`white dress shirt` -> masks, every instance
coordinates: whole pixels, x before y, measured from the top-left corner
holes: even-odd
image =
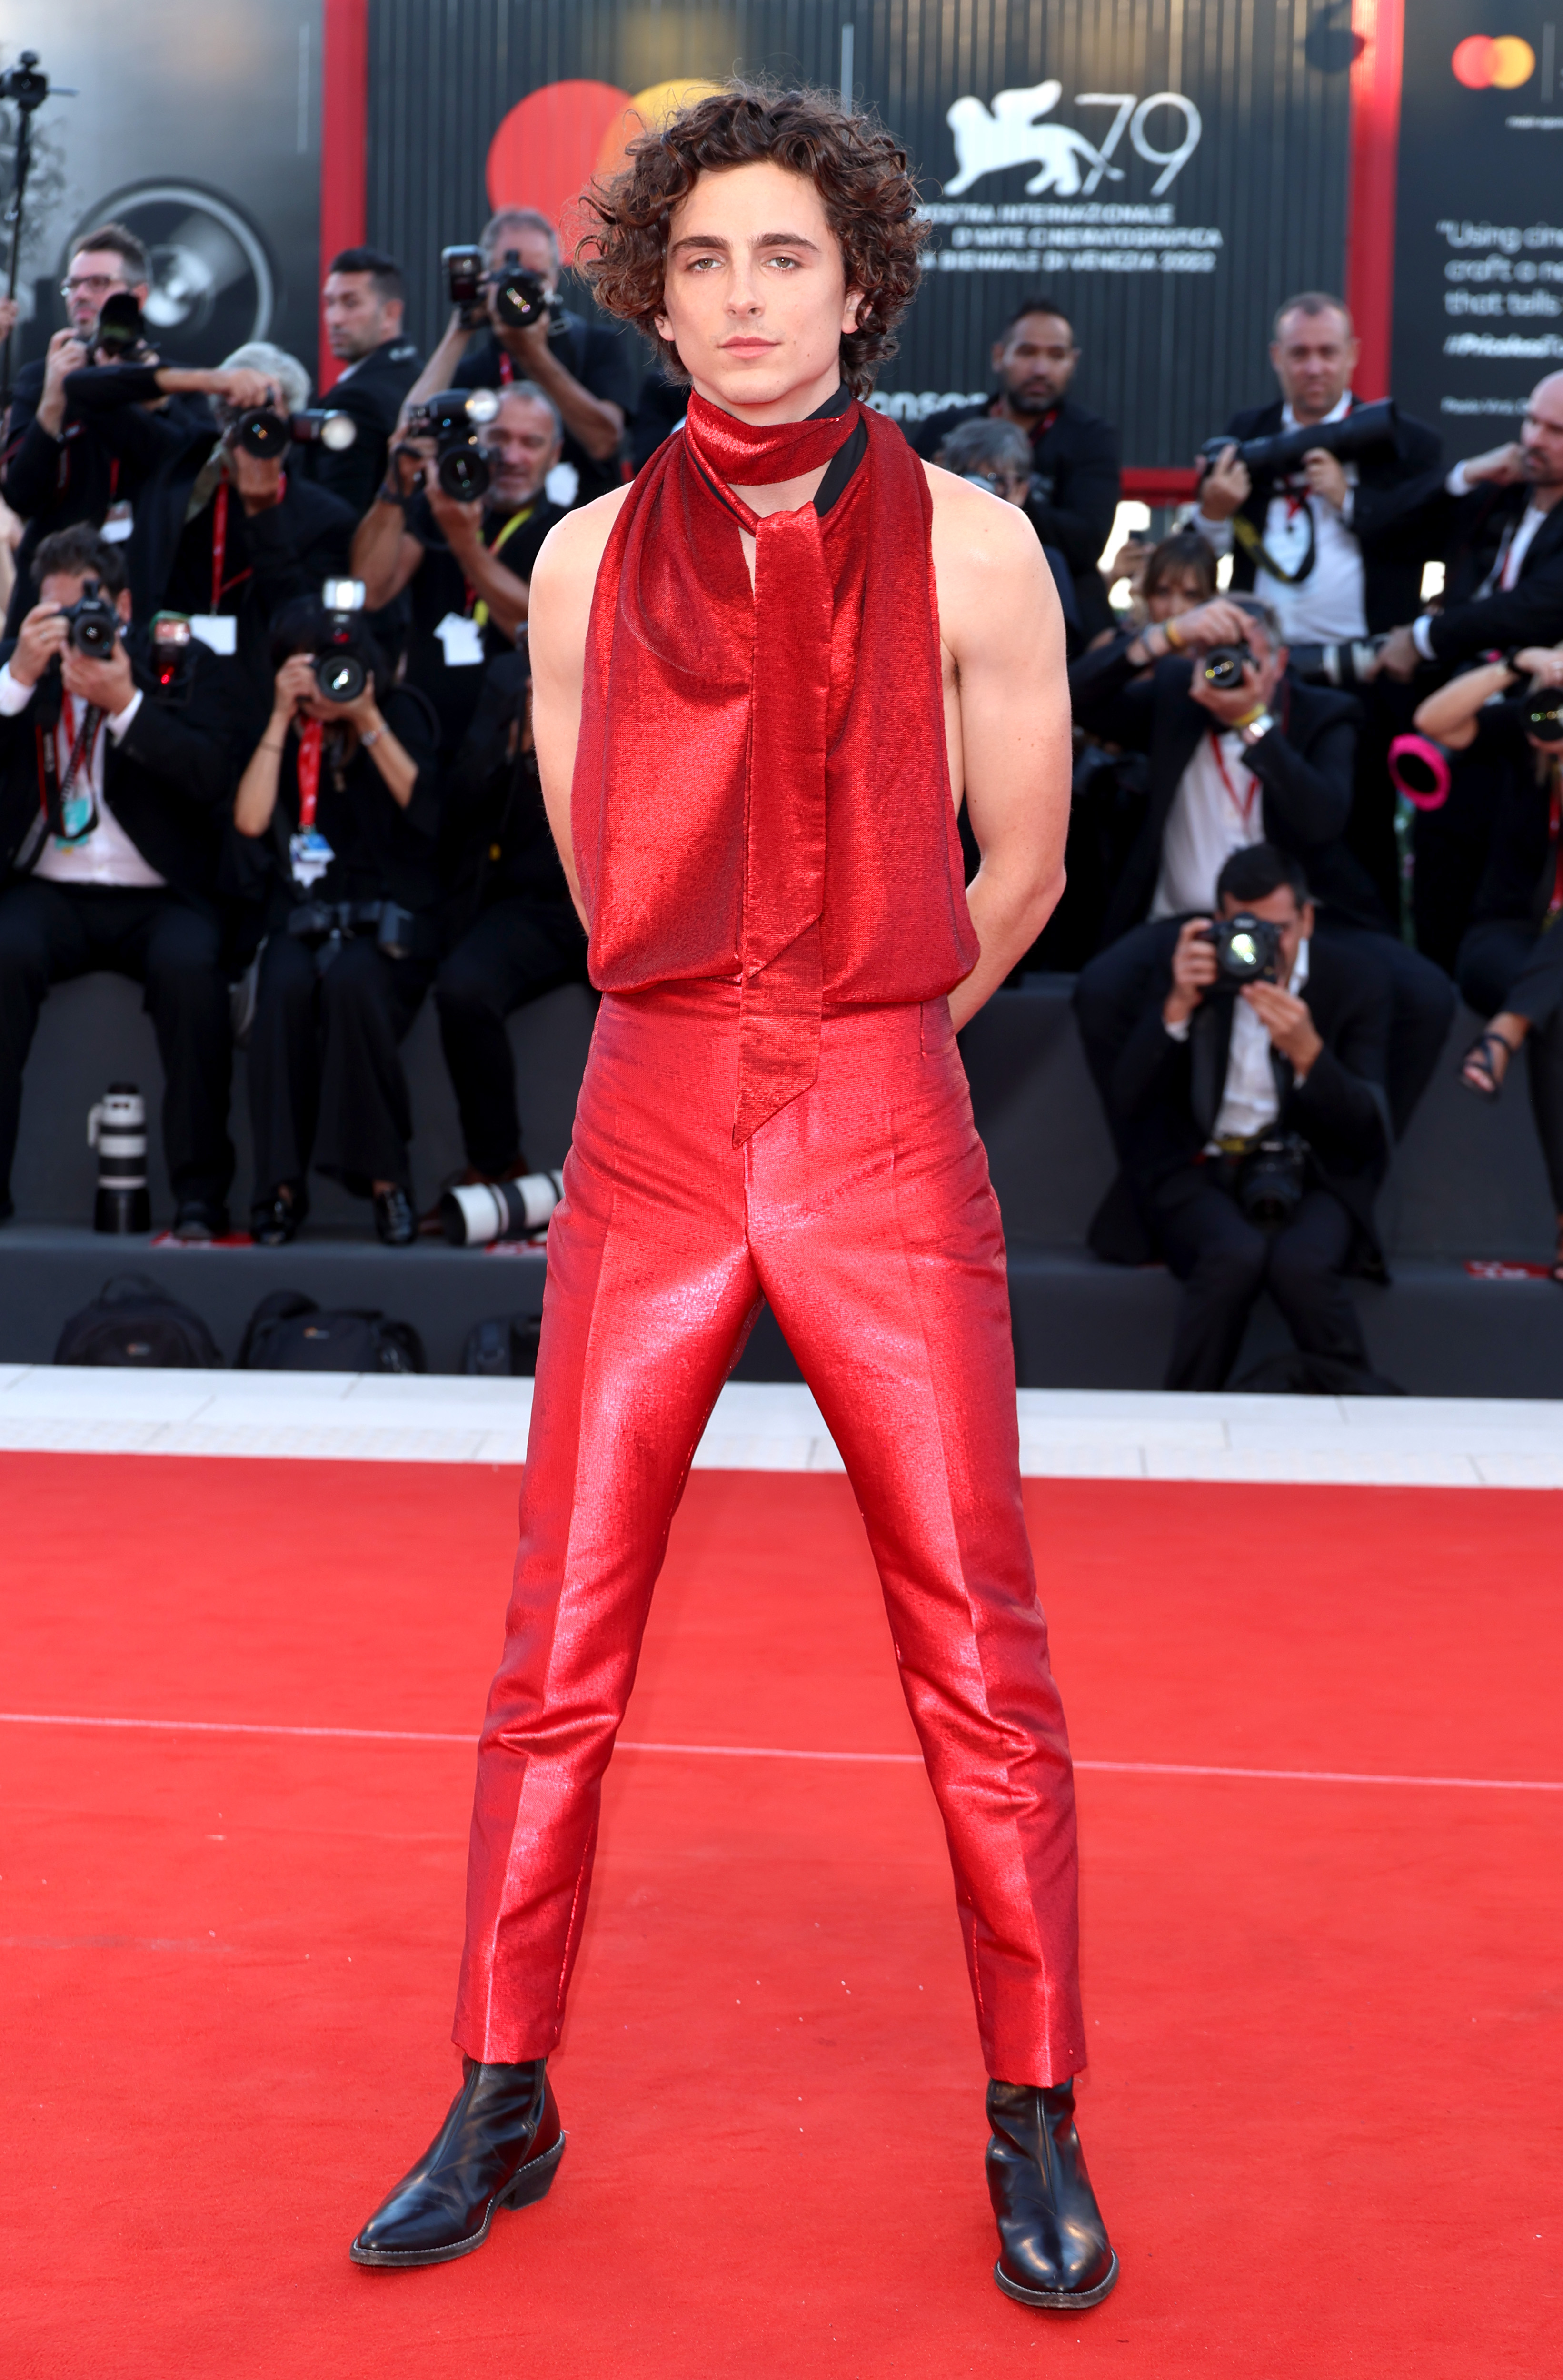
[[[1270,499],[1264,531],[1265,549],[1286,569],[1297,568],[1306,554],[1310,517],[1315,541],[1313,568],[1299,585],[1289,585],[1259,567],[1253,592],[1276,611],[1286,642],[1297,644],[1340,642],[1366,636],[1363,564],[1352,523],[1357,466],[1343,466],[1350,484],[1344,509],[1338,512],[1323,497],[1300,494],[1300,479],[1290,497],[1279,487]],[[1212,521],[1197,510],[1189,526],[1207,540],[1219,556],[1233,550],[1232,520]],[[1345,419],[1351,407],[1349,391],[1324,419],[1332,422]],[[1290,403],[1283,406],[1282,429],[1298,427]]]
[[[1178,783],[1164,832],[1158,877],[1149,915],[1153,918],[1205,911],[1211,905],[1219,871],[1232,853],[1264,840],[1262,785],[1246,763],[1249,747],[1235,730],[1219,735],[1204,732]]]
[[[91,753],[79,774],[78,783],[91,789],[96,803],[97,823],[91,833],[67,844],[50,835],[31,873],[48,880],[68,884],[144,889],[162,887],[165,880],[151,868],[109,808],[104,790],[104,731],[95,735]],[[67,694],[62,698],[60,722],[55,732],[57,778],[63,782],[80,720],[79,705]],[[36,688],[15,680],[8,662],[0,669],[0,716],[15,717],[29,705]],[[106,720],[106,734],[120,743],[138,712],[144,696],[139,687],[122,710]]]
[[[1269,1032],[1252,1007],[1240,997],[1234,1002],[1232,1027],[1223,1094],[1215,1119],[1211,1148],[1226,1137],[1253,1138],[1278,1121],[1279,1106]],[[1309,977],[1309,942],[1303,940],[1287,989],[1295,997],[1300,997]],[[1170,1038],[1180,1042],[1189,1039],[1191,1019],[1164,1026]]]

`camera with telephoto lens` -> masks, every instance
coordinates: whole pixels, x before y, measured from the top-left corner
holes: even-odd
[[[1245,642],[1212,647],[1205,655],[1202,666],[1204,682],[1212,687],[1224,693],[1242,688],[1244,666],[1253,659],[1250,646]]]
[[[1355,407],[1338,420],[1316,422],[1242,441],[1225,433],[1206,440],[1199,450],[1208,468],[1229,447],[1236,447],[1236,458],[1256,478],[1283,478],[1300,466],[1305,454],[1322,449],[1343,462],[1379,447],[1398,443],[1398,425],[1397,404],[1390,399]]]
[[[1202,939],[1215,948],[1218,975],[1230,983],[1240,985],[1260,980],[1276,981],[1283,931],[1279,925],[1245,912],[1215,921],[1204,929]]]
[[[485,261],[481,247],[463,245],[444,248],[440,259],[446,273],[450,302],[457,310],[462,328],[470,330],[483,327],[489,320],[485,293]]]
[[[357,425],[350,414],[327,408],[308,408],[288,416],[268,406],[247,409],[238,416],[229,433],[232,443],[258,459],[278,459],[294,444],[320,444],[334,453],[345,451],[356,443]]]
[[[406,437],[433,439],[436,451],[436,475],[443,492],[455,502],[473,502],[486,495],[493,478],[489,465],[479,443],[481,431],[498,415],[500,395],[493,390],[477,389],[470,391],[452,390],[434,395],[409,409],[404,425]]]
[[[326,643],[313,657],[313,674],[323,698],[342,705],[352,703],[361,695],[368,681],[368,672],[357,650],[357,624],[365,605],[365,584],[355,579],[329,579],[324,582],[322,600],[329,619]]]
[[[522,268],[519,250],[506,250],[502,265],[486,276],[493,294],[493,312],[499,323],[509,329],[526,329],[547,318],[552,310],[550,297],[543,278]]]
[[[1252,1222],[1264,1228],[1275,1228],[1288,1221],[1300,1201],[1306,1184],[1307,1145],[1298,1135],[1264,1134],[1242,1159],[1237,1180],[1237,1198],[1241,1212]]]
[[[62,608],[60,615],[67,624],[68,641],[74,649],[91,659],[101,660],[110,656],[122,625],[114,605],[104,596],[99,580],[90,577],[82,581],[82,594],[76,603]]]
[[[1377,674],[1377,662],[1389,638],[1385,633],[1356,639],[1320,645],[1294,645],[1290,648],[1289,669],[1294,677],[1347,690],[1371,683]]]

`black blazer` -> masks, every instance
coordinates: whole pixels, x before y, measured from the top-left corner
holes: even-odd
[[[1277,1130],[1299,1134],[1310,1146],[1312,1177],[1338,1196],[1357,1225],[1362,1249],[1378,1255],[1373,1203],[1391,1155],[1391,1135],[1385,1088],[1390,993],[1386,967],[1370,947],[1316,938],[1310,945],[1310,975],[1302,995],[1325,1046],[1304,1083],[1298,1087],[1288,1060],[1271,1050],[1279,1105]],[[1167,1034],[1160,1012],[1171,984],[1171,961],[1182,921],[1166,918],[1144,934],[1138,1014],[1108,1079],[1107,1104],[1126,1177],[1143,1220],[1150,1220],[1149,1193],[1174,1172],[1194,1162],[1211,1136],[1225,1087],[1236,995],[1207,995],[1194,1013],[1186,1041]]]
[[[351,446],[338,453],[322,446],[311,450],[310,478],[347,504],[358,518],[368,509],[385,478],[389,442],[407,394],[423,368],[424,358],[413,343],[399,336],[371,352],[318,400],[323,407],[346,413],[354,420],[358,436]]]
[[[1496,564],[1507,535],[1517,527],[1530,501],[1528,488],[1486,486],[1456,499],[1441,488],[1427,505],[1426,517],[1447,547],[1447,575],[1443,608],[1431,618],[1430,638],[1437,660],[1456,663],[1489,649],[1507,650],[1531,644],[1552,645],[1563,638],[1563,503],[1545,516],[1521,561],[1514,589],[1478,598],[1477,591]]]
[[[1113,426],[1068,397],[1061,400],[1051,426],[1032,441],[1034,469],[1045,491],[1024,507],[1043,544],[1063,554],[1073,578],[1085,635],[1092,638],[1114,622],[1097,564],[1112,530],[1120,488],[1120,437]],[[910,441],[922,457],[933,461],[947,434],[966,422],[990,417],[993,404],[985,400],[973,405],[946,407],[922,423]]]
[[[1264,836],[1303,862],[1314,897],[1346,918],[1377,927],[1384,924],[1372,881],[1342,841],[1352,802],[1358,707],[1352,698],[1288,679],[1278,687],[1274,710],[1280,723],[1249,750],[1245,763],[1261,782]],[[1145,917],[1154,892],[1166,828],[1184,771],[1215,722],[1189,695],[1193,663],[1189,657],[1164,657],[1148,677],[1137,677],[1126,653],[1132,638],[1126,637],[1071,666],[1070,684],[1077,721],[1090,735],[1105,743],[1146,753],[1150,763],[1146,817],[1109,903],[1102,941],[1109,943]]]
[[[1363,555],[1365,623],[1370,633],[1384,632],[1414,617],[1420,609],[1420,587],[1423,562],[1442,552],[1441,540],[1432,534],[1424,507],[1440,482],[1442,443],[1437,432],[1411,417],[1401,416],[1396,444],[1374,448],[1357,458],[1358,480],[1349,525]],[[1237,441],[1275,434],[1282,429],[1283,402],[1278,398],[1264,406],[1234,413],[1224,434]],[[1262,537],[1276,481],[1269,477],[1257,480],[1240,513]],[[1252,591],[1257,576],[1254,560],[1242,545],[1234,544],[1232,587],[1239,591]]]
[[[115,817],[148,864],[178,892],[203,908],[211,904],[236,770],[229,752],[234,703],[231,668],[197,645],[190,648],[188,674],[177,691],[164,690],[145,664],[144,649],[133,631],[129,643],[135,677],[144,698],[124,738],[117,742],[104,731],[104,794]],[[47,828],[38,735],[40,725],[58,716],[58,681],[43,680],[24,710],[0,721],[0,870],[25,876],[44,849]],[[0,663],[9,660],[14,641],[0,646]]]

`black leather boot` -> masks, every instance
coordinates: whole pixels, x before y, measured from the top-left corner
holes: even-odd
[[[1073,2082],[1041,2088],[990,2080],[985,2105],[992,2132],[986,2154],[987,2180],[1002,2247],[994,2277],[1002,2292],[1026,2305],[1067,2310],[1087,2308],[1101,2302],[1116,2285],[1119,2268],[1088,2178],[1075,2120]]]
[[[360,2230],[348,2252],[357,2264],[384,2267],[417,2267],[449,2261],[470,2253],[484,2242],[496,2207],[523,2207],[543,2198],[551,2184],[567,2143],[543,2060],[508,2064],[485,2064],[464,2060],[465,2080],[433,2143]]]

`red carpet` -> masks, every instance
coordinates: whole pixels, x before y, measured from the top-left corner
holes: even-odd
[[[940,1833],[917,1767],[624,1754],[612,1772],[594,1909],[556,2080],[571,2145],[545,2205],[502,2218],[478,2257],[423,2275],[363,2274],[346,2260],[350,2232],[429,2136],[456,2080],[448,2045],[471,1755],[464,1745],[0,1726],[6,2124],[0,2367],[8,2375],[539,2375],[541,2380],[946,2380],[993,2372],[1327,2379],[1555,2374],[1560,2367],[1563,1794],[1083,1772],[1085,1990],[1096,2056],[1081,2095],[1083,2136],[1125,2274],[1106,2306],[1077,2321],[1011,2307],[991,2287],[980,2070]],[[1474,1779],[1563,1778],[1557,1496],[1520,1493],[1080,1484],[1027,1488],[1056,1654],[1081,1758]],[[499,1641],[516,1476],[462,1468],[4,1455],[7,1586],[2,1701],[6,1710],[470,1732]],[[645,1741],[901,1752],[910,1744],[859,1519],[839,1478],[700,1474],[690,1483],[626,1733]]]

